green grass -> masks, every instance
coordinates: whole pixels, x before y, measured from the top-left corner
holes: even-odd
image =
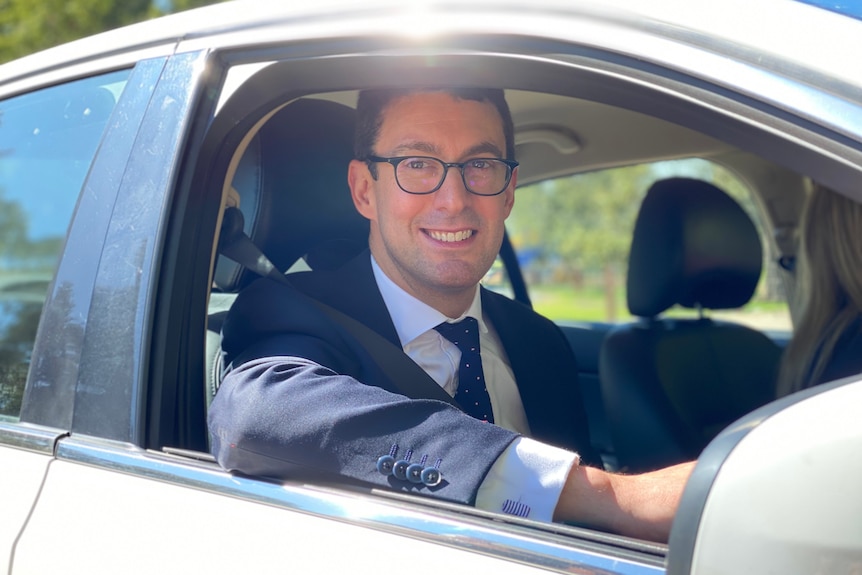
[[[569,286],[554,285],[556,286],[531,286],[530,293],[534,309],[543,315],[558,321],[609,321],[607,308],[608,304],[605,293],[597,288],[584,288],[579,290]],[[615,305],[617,312],[617,321],[626,321],[632,318],[626,309],[623,290],[618,290],[615,296]]]
[[[611,319],[608,314],[609,303],[603,290],[595,287],[587,287],[580,289],[564,285],[554,285],[538,286],[530,286],[530,294],[534,309],[543,315],[556,321],[574,321],[619,323],[630,321],[634,318],[628,313],[623,287],[616,290],[614,302],[616,317]],[[790,330],[790,322],[786,304],[782,302],[755,300],[748,304],[744,309],[710,313],[710,317],[721,318],[736,321],[762,329]],[[673,308],[667,314],[676,317],[695,317],[696,311],[679,308]]]

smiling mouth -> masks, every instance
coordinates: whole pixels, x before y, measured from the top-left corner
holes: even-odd
[[[454,232],[445,232],[428,230],[427,233],[433,239],[444,242],[458,242],[463,241],[471,237],[475,231],[471,229]]]

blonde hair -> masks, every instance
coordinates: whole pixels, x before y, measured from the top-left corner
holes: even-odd
[[[801,305],[801,314],[792,339],[784,353],[780,368],[777,389],[779,397],[816,384],[831,358],[836,344],[849,326],[862,317],[862,204],[820,185],[815,186],[805,205],[801,226],[801,246],[797,269],[797,287]]]

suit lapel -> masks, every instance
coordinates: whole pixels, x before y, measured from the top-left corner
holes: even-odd
[[[542,389],[541,381],[545,375],[541,363],[536,361],[537,357],[530,338],[524,336],[524,326],[517,321],[512,314],[506,312],[500,300],[483,287],[482,298],[483,309],[490,319],[496,331],[505,350],[528,418],[531,422],[531,426],[543,403],[543,394],[536,391]]]
[[[559,357],[549,356],[549,351],[545,347],[548,343],[545,332],[536,332],[525,319],[525,314],[533,314],[526,309],[520,309],[521,304],[500,296],[482,288],[482,297],[483,309],[493,324],[508,358],[529,424],[533,436],[540,439],[555,437],[561,424],[557,415],[561,408],[557,403],[561,397],[553,390],[560,375],[557,371]]]

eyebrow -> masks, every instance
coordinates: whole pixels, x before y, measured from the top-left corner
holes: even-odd
[[[431,143],[417,140],[403,143],[393,149],[392,155],[408,155],[417,152],[433,155],[441,153],[439,148]],[[498,158],[505,157],[498,146],[489,141],[484,141],[473,146],[466,150],[462,155],[463,158],[468,158],[485,153],[490,154]]]

